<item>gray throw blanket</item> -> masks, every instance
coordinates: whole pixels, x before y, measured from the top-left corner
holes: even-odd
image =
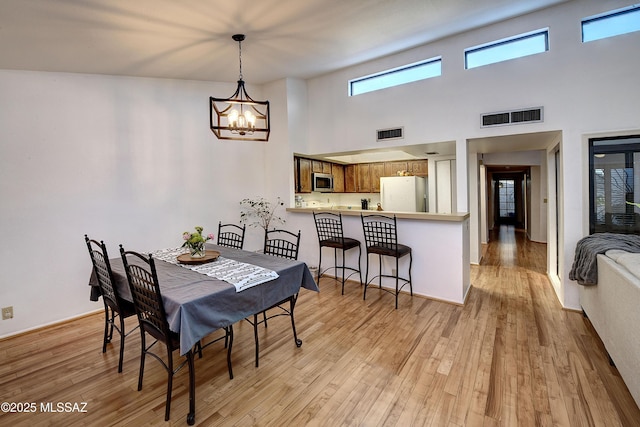
[[[608,233],[598,233],[582,238],[576,245],[574,260],[569,276],[570,280],[575,280],[581,285],[593,285],[597,284],[598,275],[597,268],[597,254],[602,254],[609,250],[614,249],[622,250],[633,253],[640,253],[640,235]]]

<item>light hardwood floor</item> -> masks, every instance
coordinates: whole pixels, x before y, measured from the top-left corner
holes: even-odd
[[[396,311],[392,295],[371,289],[364,302],[359,284],[348,284],[342,297],[339,283],[322,278],[320,294],[302,290],[296,313],[298,332],[304,343],[300,349],[294,345],[287,317],[271,320],[268,329],[261,329],[260,367],[255,369],[252,328],[246,321],[236,325],[233,352],[234,380],[228,378],[222,342],[207,348],[202,359],[196,359],[196,423],[201,425],[240,426],[252,425],[475,426],[640,426],[640,412],[589,324],[579,313],[562,309],[544,273],[546,246],[524,240],[521,232],[503,227],[486,249],[482,265],[472,267],[472,287],[465,307],[402,294]],[[107,353],[101,354],[102,316],[94,315],[0,342],[0,402],[36,403],[36,413],[0,413],[0,425],[164,425],[165,372],[155,360],[148,360],[142,392],[136,391],[140,345],[138,331],[127,340],[123,373],[117,374],[118,340],[108,346]],[[170,425],[186,425],[187,403],[187,369],[176,374]],[[86,402],[86,413],[42,413],[40,403]]]

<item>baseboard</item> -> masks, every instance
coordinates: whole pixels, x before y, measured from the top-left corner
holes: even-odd
[[[463,307],[465,304],[471,289],[470,288],[465,297],[465,302],[461,303],[454,302],[425,295],[414,293],[413,297],[417,297],[438,302],[444,303],[456,306]],[[341,278],[337,278],[328,274],[324,274],[320,277],[324,277],[341,282]],[[345,279],[345,285],[350,282],[356,284],[360,284],[354,280],[350,279]],[[410,291],[405,290],[400,290],[400,294],[410,295]],[[386,286],[382,286],[382,288],[390,291],[395,292],[395,288],[390,288]]]
[[[26,329],[19,331],[6,335],[0,336],[0,342],[9,339],[17,337],[23,335],[39,331],[48,328],[71,322],[75,320],[87,317],[94,315],[98,313],[104,312],[104,308],[100,308],[93,311],[59,320],[55,321],[49,323]]]

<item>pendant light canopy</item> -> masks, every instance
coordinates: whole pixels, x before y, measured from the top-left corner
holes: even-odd
[[[239,45],[239,77],[237,89],[230,98],[220,98],[210,97],[210,128],[218,139],[255,141],[268,141],[270,132],[269,101],[255,101],[246,93],[242,72],[241,42],[246,38],[244,34],[237,34],[232,37]]]

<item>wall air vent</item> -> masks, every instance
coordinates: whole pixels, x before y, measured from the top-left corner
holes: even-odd
[[[376,131],[377,135],[377,141],[389,140],[392,139],[403,139],[403,127],[398,128],[386,129],[378,130]]]
[[[487,127],[524,123],[539,122],[543,122],[543,107],[532,108],[517,110],[485,114],[481,114],[481,127]]]

